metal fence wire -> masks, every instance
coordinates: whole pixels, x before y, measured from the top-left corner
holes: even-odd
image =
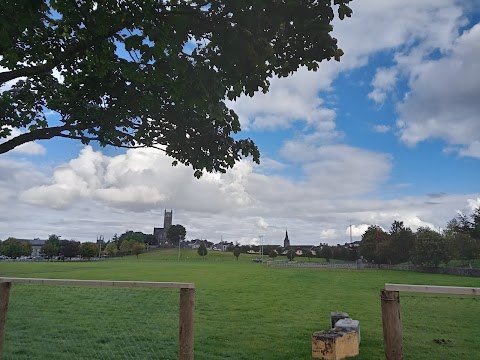
[[[107,287],[64,285],[25,284],[12,284],[6,319],[3,359],[178,359],[179,295],[178,289],[167,288],[119,287]]]
[[[402,292],[400,298],[401,315],[402,319],[404,358],[413,360],[424,359],[434,360],[467,359],[476,360],[480,359],[480,298],[476,296],[411,293]]]

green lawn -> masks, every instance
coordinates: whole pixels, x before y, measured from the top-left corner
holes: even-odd
[[[329,312],[337,310],[346,311],[354,318],[360,320],[362,341],[358,359],[383,359],[383,347],[379,292],[384,283],[402,283],[480,287],[480,279],[399,271],[324,269],[271,267],[250,261],[255,257],[242,254],[238,263],[231,253],[210,252],[203,261],[194,251],[183,251],[180,262],[176,251],[154,251],[135,257],[102,261],[62,263],[0,263],[0,276],[91,279],[195,282],[196,288],[195,359],[311,359],[311,333],[329,328]],[[13,285],[7,323],[5,359],[27,359],[38,358],[61,359],[102,358],[175,359],[177,350],[178,313],[178,291],[171,290],[52,287],[33,285]],[[421,297],[407,298],[402,302],[406,342],[406,359],[434,359],[433,355],[446,348],[458,354],[458,346],[462,346],[464,359],[477,359],[480,346],[477,340],[480,336],[480,302],[471,300],[430,299]],[[461,341],[451,334],[446,339],[441,327],[445,324],[449,328],[458,326],[456,333]],[[430,329],[436,329],[437,333],[429,334]]]

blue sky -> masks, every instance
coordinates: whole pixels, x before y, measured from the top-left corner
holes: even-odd
[[[171,160],[156,150],[125,150],[84,145],[72,140],[58,139],[30,144],[0,157],[0,192],[6,200],[0,206],[0,237],[44,238],[53,233],[83,241],[95,240],[100,234],[107,238],[131,229],[152,233],[154,226],[162,226],[163,208],[174,209],[174,222],[186,225],[188,237],[257,243],[259,235],[264,235],[267,243],[280,244],[287,226],[292,244],[325,242],[333,244],[348,242],[348,228],[351,220],[354,238],[358,239],[371,223],[388,229],[393,220],[400,220],[414,229],[420,226],[441,227],[459,211],[468,213],[480,205],[479,177],[480,173],[480,63],[480,30],[479,1],[430,0],[414,1],[353,0],[353,18],[334,23],[334,33],[345,53],[340,62],[323,62],[316,73],[301,70],[287,79],[273,79],[269,94],[256,94],[253,98],[243,97],[230,105],[239,114],[243,130],[240,136],[253,138],[261,150],[262,162],[259,167],[247,159],[225,175],[213,174],[196,181],[190,168],[170,166]]]

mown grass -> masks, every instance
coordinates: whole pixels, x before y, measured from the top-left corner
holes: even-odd
[[[269,267],[251,261],[254,256],[242,254],[237,262],[231,253],[209,252],[207,259],[202,259],[193,251],[182,251],[180,262],[176,251],[153,251],[140,256],[99,262],[69,263],[0,263],[0,276],[89,279],[195,282],[196,288],[195,359],[311,359],[311,333],[329,328],[329,312],[337,310],[345,311],[361,322],[362,340],[358,359],[383,359],[383,344],[379,292],[385,283],[400,283],[480,287],[480,279],[444,275],[382,270],[355,270]],[[5,359],[52,358],[53,349],[64,349],[57,358],[81,358],[87,349],[97,355],[90,358],[157,358],[168,359],[176,357],[178,293],[164,290],[128,296],[108,291],[99,293],[99,289],[78,292],[58,289],[36,290],[23,285],[25,289],[16,297],[13,287],[7,330]],[[406,359],[433,359],[436,351],[443,346],[428,337],[429,322],[435,328],[480,323],[480,308],[469,303],[442,301],[433,306],[419,298],[422,306],[408,306],[409,319],[406,349]],[[457,336],[467,340],[459,345],[468,347],[464,359],[476,359],[480,350],[477,340],[480,335],[479,326],[458,326]],[[108,331],[99,338],[92,338],[90,330],[100,323],[105,325]],[[39,325],[29,322],[32,318],[43,319]],[[449,338],[448,346],[455,346],[457,339]],[[34,349],[40,357],[28,352],[29,348]],[[54,336],[48,333],[48,328],[54,332]],[[125,350],[129,356],[120,355]]]

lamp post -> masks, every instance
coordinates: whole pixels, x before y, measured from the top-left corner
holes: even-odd
[[[263,237],[264,237],[263,235],[259,235],[260,240],[261,254],[261,260],[263,264]]]
[[[97,236],[97,242],[99,245],[99,252],[98,257],[100,261],[101,258],[101,252],[102,244],[104,239],[103,235],[98,236],[100,237]]]
[[[180,260],[180,249],[181,239],[181,235],[178,236],[179,241],[178,252],[178,260]]]

